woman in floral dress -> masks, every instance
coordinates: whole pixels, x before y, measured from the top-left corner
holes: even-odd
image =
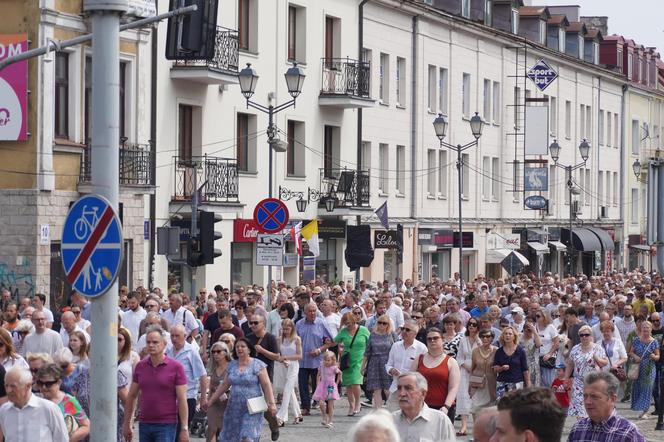
[[[527,319],[523,331],[522,345],[526,353],[526,358],[531,381],[531,385],[536,386],[542,385],[541,370],[540,372],[539,358],[541,343],[541,339],[532,320]]]
[[[388,315],[383,315],[378,318],[376,327],[369,337],[367,344],[361,371],[365,374],[366,379],[365,384],[367,391],[373,391],[373,397],[372,404],[374,409],[380,409],[383,404],[383,393],[389,398],[389,390],[392,380],[391,376],[387,372],[385,368],[389,357],[389,353],[394,341],[392,334],[390,319]]]
[[[571,394],[571,403],[568,412],[568,416],[575,416],[580,419],[581,418],[587,417],[583,399],[583,391],[584,387],[583,382],[585,375],[591,372],[601,370],[604,366],[608,365],[609,361],[604,350],[600,344],[594,343],[591,326],[585,325],[580,328],[578,333],[580,337],[581,342],[573,347],[568,358],[566,366],[565,378],[570,380],[570,376],[573,372],[573,378]]]
[[[657,340],[652,337],[652,324],[648,321],[644,321],[641,326],[641,331],[639,335],[634,338],[630,351],[630,355],[632,359],[633,363],[639,364],[639,377],[632,382],[631,409],[635,411],[642,411],[638,419],[643,419],[647,417],[647,413],[651,403],[652,391],[654,386],[656,374],[656,368],[655,363],[659,360],[660,356]]]

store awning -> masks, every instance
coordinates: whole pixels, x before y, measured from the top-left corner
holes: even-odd
[[[529,265],[529,261],[524,255],[519,252],[515,250],[511,250],[510,252],[514,254],[519,261],[525,266]]]
[[[508,256],[501,262],[501,265],[510,275],[514,275],[518,273],[522,272],[525,266],[529,265],[529,260],[519,252],[515,250],[511,250]]]
[[[599,239],[601,244],[604,251],[613,251],[615,247],[614,246],[613,240],[607,231],[603,229],[596,227],[588,227],[586,228],[596,235]]]
[[[548,246],[539,242],[528,242],[528,247],[529,247],[536,251],[538,254],[543,253],[549,253],[550,251]]]
[[[598,251],[602,251],[602,245],[597,235],[586,228],[579,227],[572,230],[573,247],[577,252],[584,251],[582,252]],[[561,228],[561,239],[563,243],[569,247],[570,245],[569,236],[569,229],[565,228]]]
[[[634,244],[636,245],[630,245],[629,247],[638,251],[642,253],[650,253],[650,246],[646,245]]]
[[[488,264],[499,264],[508,256],[511,251],[510,249],[490,249],[486,251],[486,258],[485,262]]]
[[[557,251],[565,251],[567,250],[567,246],[561,242],[557,241],[549,241],[548,244],[550,247],[554,247]]]

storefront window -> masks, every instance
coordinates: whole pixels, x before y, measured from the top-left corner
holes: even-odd
[[[392,282],[398,275],[397,254],[396,250],[386,250],[384,254],[384,275],[383,279]]]
[[[231,277],[233,289],[234,288],[253,284],[253,243],[248,242],[244,243],[237,243],[233,242],[231,245]]]

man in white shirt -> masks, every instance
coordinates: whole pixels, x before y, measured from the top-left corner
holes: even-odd
[[[457,439],[454,427],[448,416],[441,411],[429,408],[424,401],[428,388],[427,380],[418,372],[409,372],[399,376],[398,380],[399,410],[393,413],[394,420],[402,441],[420,441],[424,440],[439,441],[453,441]]]
[[[390,387],[390,395],[387,402],[387,407],[389,411],[393,412],[399,409],[397,389],[398,378],[401,374],[409,372],[414,361],[421,355],[427,352],[427,346],[415,338],[419,330],[418,322],[413,320],[409,320],[404,323],[401,336],[402,340],[394,343],[391,348],[389,353],[388,360],[385,366],[387,373],[393,377],[393,381]]]
[[[32,376],[29,370],[21,367],[14,367],[5,376],[5,386],[7,393],[8,401],[0,407],[0,440],[4,437],[6,442],[69,442],[69,437],[63,415],[55,403],[32,394]]]
[[[276,299],[275,308],[269,312],[268,317],[266,322],[266,326],[267,332],[279,338],[281,331],[281,325],[282,319],[279,311],[282,305],[286,303],[287,299],[287,293],[282,292],[277,295]]]
[[[35,328],[34,332],[30,334],[25,338],[21,353],[24,357],[29,353],[47,353],[52,357],[58,349],[63,348],[63,343],[60,334],[46,327],[46,320],[44,312],[36,310],[32,315],[32,322]]]
[[[45,307],[46,299],[45,295],[41,293],[36,293],[33,300],[35,311],[39,311],[44,313],[46,321],[45,326],[50,329],[53,325],[54,319],[53,313],[47,308]]]
[[[192,313],[182,306],[183,302],[182,294],[177,293],[172,293],[168,298],[170,308],[164,311],[161,316],[165,320],[168,325],[169,329],[173,326],[179,324],[183,325],[187,332],[187,337],[195,338],[198,333],[198,323]]]
[[[136,346],[139,336],[139,327],[142,320],[146,318],[147,312],[140,305],[136,291],[132,291],[127,296],[127,305],[128,309],[122,313],[122,325],[131,333],[132,345]]]
[[[394,332],[398,334],[400,330],[404,323],[404,317],[402,309],[398,306],[392,303],[392,296],[389,291],[381,293],[379,299],[386,301],[387,310],[386,312],[392,321],[394,329],[393,328]]]
[[[89,334],[84,330],[79,327],[76,322],[76,318],[74,314],[70,311],[63,313],[61,317],[61,325],[60,336],[64,347],[68,346],[69,340],[70,335],[75,331],[79,331],[83,333],[88,344],[91,342]]]
[[[340,324],[341,316],[333,311],[333,301],[328,299],[321,302],[320,309],[331,333],[333,338],[337,335],[341,326]],[[362,319],[356,317],[357,320]]]

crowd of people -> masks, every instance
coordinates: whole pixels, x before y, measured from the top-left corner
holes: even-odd
[[[335,285],[316,281],[295,288],[276,281],[268,292],[257,286],[230,289],[219,285],[191,296],[175,290],[120,289],[118,312],[118,441],[131,441],[137,425],[141,441],[187,440],[193,425],[205,424],[207,441],[258,441],[266,421],[273,441],[279,439],[279,428],[318,418],[324,429],[335,430],[335,402],[346,399],[349,417],[359,416],[350,437],[358,442],[369,440],[362,434],[384,434],[386,441],[432,440],[445,441],[468,435],[473,421],[473,441],[511,441],[528,432],[538,441],[560,440],[566,416],[576,420],[568,441],[604,440],[588,436],[597,431],[612,432],[612,440],[645,440],[633,424],[615,414],[615,401],[628,402],[643,420],[659,411],[660,352],[664,333],[660,317],[664,304],[664,286],[661,274],[637,271],[563,278],[547,273],[540,279],[530,274],[495,280],[479,275],[462,285],[457,277],[414,284],[410,279]],[[42,293],[16,301],[6,289],[0,298],[3,322],[0,331],[0,386],[0,429],[7,441],[87,440],[90,429],[90,348],[92,332],[89,300],[73,291],[66,308],[51,312]],[[40,422],[40,437],[34,438],[33,422]],[[29,413],[30,419],[15,416]]]

